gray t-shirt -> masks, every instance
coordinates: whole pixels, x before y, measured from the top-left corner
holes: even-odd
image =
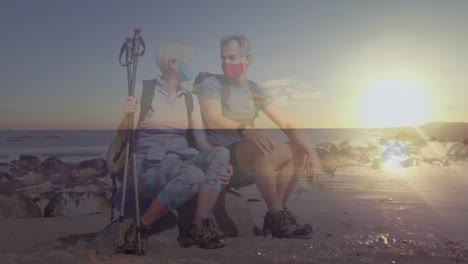
[[[256,116],[256,111],[255,104],[249,82],[246,82],[245,86],[239,87],[240,86],[229,85],[229,95],[225,105],[223,104],[222,110],[224,116],[236,122],[247,124],[253,124]],[[215,99],[222,100],[222,93],[223,85],[227,85],[229,84],[223,84],[215,77],[213,76],[205,79],[202,83],[200,92],[198,95],[199,102],[210,99]],[[226,146],[241,140],[243,138],[224,135],[219,130],[208,130],[207,133],[209,143],[219,146]],[[272,101],[271,95],[262,87],[258,85],[258,95],[260,98],[259,110],[264,110]]]

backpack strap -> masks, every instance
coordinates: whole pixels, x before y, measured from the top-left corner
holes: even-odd
[[[152,102],[154,98],[155,90],[155,88],[157,81],[156,79],[152,79],[150,80],[143,80],[143,88],[141,97],[140,112],[138,123],[139,124],[141,123],[143,119],[149,111],[150,110],[154,110],[152,106]]]
[[[251,92],[255,107],[255,113],[254,117],[255,119],[259,117],[259,113],[261,109],[262,101],[264,98],[261,90],[258,84],[255,82],[248,80],[248,85]],[[228,107],[227,101],[230,95],[230,91],[229,84],[225,76],[223,75],[217,75],[216,77],[220,82],[222,84],[221,97],[221,102],[223,106],[224,107],[229,110],[229,105]],[[252,121],[252,126],[254,125]]]
[[[192,115],[194,108],[193,96],[191,92],[188,92],[190,91],[184,93],[184,96],[186,107],[187,112],[188,128],[186,131],[186,136],[189,148],[196,148],[196,142],[195,138],[194,133],[193,134],[194,129],[192,126]]]
[[[259,85],[255,82],[249,80],[248,83],[249,83],[249,87],[251,91],[252,95],[252,99],[254,100],[255,108],[255,118],[258,118],[264,98],[262,91]]]
[[[189,123],[189,129],[192,122],[192,115],[194,108],[193,96],[191,92],[185,92],[184,95],[186,107],[187,115]]]

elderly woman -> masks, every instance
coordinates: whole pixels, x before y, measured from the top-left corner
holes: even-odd
[[[150,225],[170,210],[176,209],[196,195],[198,200],[194,221],[186,234],[181,234],[178,239],[181,246],[197,245],[202,248],[217,248],[225,246],[222,233],[215,223],[208,218],[221,190],[229,181],[230,175],[227,171],[229,166],[229,152],[223,147],[212,147],[205,138],[198,102],[193,103],[193,111],[188,111],[184,94],[190,92],[181,87],[181,82],[188,81],[192,78],[190,67],[194,49],[187,43],[180,41],[175,41],[163,45],[157,52],[156,62],[161,72],[160,76],[153,80],[154,88],[154,98],[151,104],[151,108],[145,115],[140,117],[137,128],[137,138],[136,157],[141,196],[152,199],[152,203],[141,218],[142,239],[146,240]],[[118,130],[123,134],[128,126],[128,115],[136,113],[138,101],[135,97],[127,97],[124,104],[124,117]],[[134,222],[125,233],[125,243],[119,250],[129,253],[135,252],[137,243],[136,226]],[[189,128],[193,134],[197,149],[190,148],[187,132]]]

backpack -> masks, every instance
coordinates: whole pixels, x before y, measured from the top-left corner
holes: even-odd
[[[107,162],[107,166],[110,172],[110,176],[112,180],[112,192],[111,201],[113,201],[115,197],[117,188],[116,180],[122,181],[124,173],[126,152],[127,152],[127,142],[128,138],[123,138],[117,133],[112,140],[107,152],[106,158]],[[137,125],[137,129],[146,115],[150,110],[154,110],[152,104],[155,93],[155,88],[158,82],[155,78],[150,80],[143,80],[143,88],[140,102],[140,113]],[[194,109],[193,96],[191,92],[185,92],[184,96],[187,112],[187,114],[189,125],[192,121],[192,113]],[[191,128],[187,129],[187,136],[189,147],[195,147],[195,140]],[[111,222],[113,219],[113,207],[111,210]],[[112,202],[112,207],[115,205]]]
[[[205,72],[200,72],[196,77],[194,81],[192,93],[198,95],[202,87],[202,84],[205,79],[211,77],[215,77],[222,84],[221,95],[221,103],[223,107],[223,111],[229,108],[227,101],[229,99],[230,93],[229,83],[226,77],[222,74],[216,74]],[[248,80],[248,86],[251,91],[253,100],[255,105],[255,119],[259,117],[259,113],[261,109],[262,102],[264,98],[263,94],[258,84],[252,81]]]

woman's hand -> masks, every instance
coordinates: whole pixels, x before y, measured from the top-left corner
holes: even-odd
[[[306,150],[305,165],[304,172],[305,172],[307,179],[308,183],[311,184],[316,180],[318,179],[318,177],[322,172],[321,163],[319,158],[315,149],[311,149],[307,151]]]
[[[129,97],[126,98],[124,103],[123,110],[125,115],[130,115],[135,114],[136,110],[137,110],[138,100],[134,97],[129,96]]]
[[[230,180],[233,175],[233,168],[230,163],[228,166],[228,170],[227,170],[226,174],[220,174],[219,177],[221,181],[221,185],[223,189],[229,184]]]

